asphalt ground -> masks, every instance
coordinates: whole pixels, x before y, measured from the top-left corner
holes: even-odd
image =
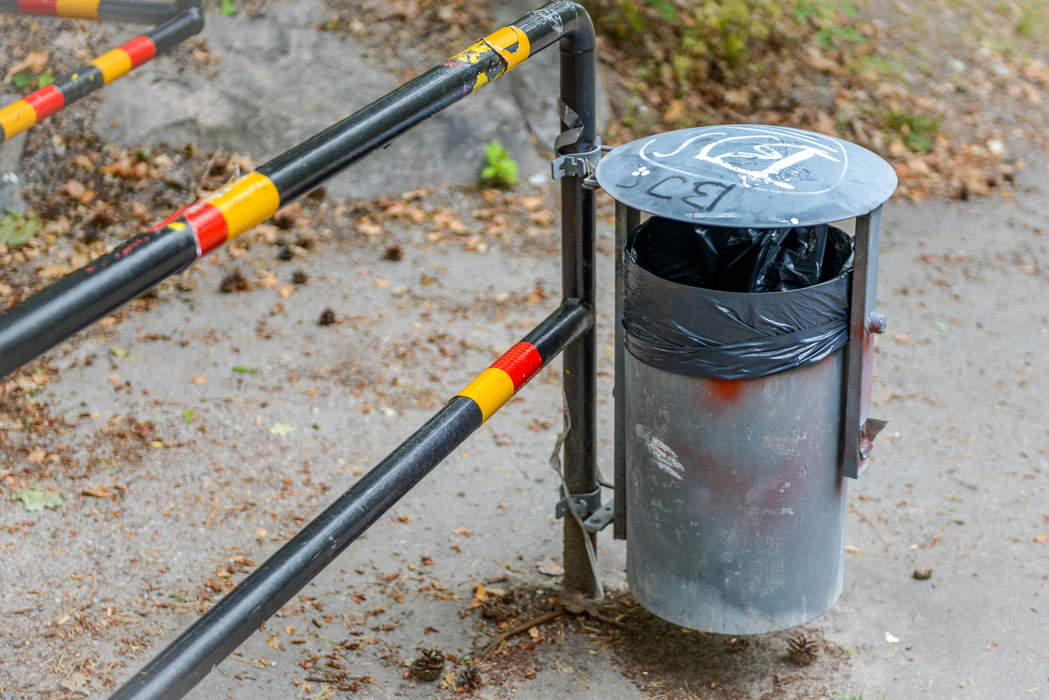
[[[1043,213],[1049,205],[1049,176],[1035,165],[1007,197],[886,205],[879,275],[879,307],[891,324],[877,346],[874,416],[889,419],[868,472],[850,486],[844,593],[831,611],[799,630],[750,637],[741,652],[725,637],[683,631],[633,609],[629,634],[572,615],[513,638],[490,660],[477,657],[499,629],[469,607],[477,588],[557,595],[561,526],[553,517],[557,478],[547,462],[562,422],[557,365],[546,370],[200,685],[190,697],[427,697],[451,695],[469,656],[482,672],[482,697],[841,697],[1037,697],[1049,695],[1049,541],[1047,385],[1046,238]],[[400,261],[384,257],[389,238],[338,235],[289,264],[274,260],[272,248],[255,244],[239,258],[221,252],[195,268],[196,291],[163,288],[151,308],[90,329],[48,356],[58,375],[37,396],[70,425],[54,445],[75,467],[35,473],[38,483],[63,495],[63,507],[32,513],[4,498],[0,598],[7,622],[0,636],[0,686],[5,697],[105,696],[208,606],[423,422],[430,414],[556,306],[559,269],[556,232],[476,250],[459,244],[432,244],[422,226],[387,231],[404,250]],[[600,239],[600,456],[605,474],[611,474],[611,226],[603,200]],[[459,661],[446,667],[445,688],[406,677],[406,664],[424,649],[440,649]],[[604,583],[612,593],[625,589],[625,549],[605,532],[598,546]],[[810,666],[798,667],[786,655],[788,641],[800,633],[818,641],[822,652]],[[257,284],[248,292],[224,294],[217,289],[233,267],[249,270]],[[309,280],[287,292],[292,270],[302,268]],[[325,307],[336,312],[335,325],[317,325]]]

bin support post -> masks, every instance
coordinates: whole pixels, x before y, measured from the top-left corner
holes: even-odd
[[[881,206],[856,219],[853,274],[849,323],[850,335],[847,351],[846,372],[846,389],[842,451],[842,472],[845,477],[856,479],[865,470],[876,430],[868,433],[867,421],[871,401],[873,366],[873,335],[885,329],[878,324],[871,324],[875,313],[881,213]]]
[[[626,486],[625,417],[624,340],[623,336],[624,256],[628,234],[640,224],[640,211],[617,201],[615,207],[615,309],[614,348],[615,357],[614,374],[614,493],[613,534],[615,539],[626,539]]]
[[[567,417],[570,427],[564,443],[564,476],[569,495],[588,495],[598,490],[596,460],[596,335],[592,324],[589,329],[566,348],[563,354],[563,376]],[[596,69],[593,32],[575,30],[560,41],[560,68],[561,132],[578,134],[555,155],[588,152],[597,146],[595,103]],[[583,187],[583,175],[567,175],[561,179],[562,219],[562,297],[580,299],[592,314],[595,307],[595,223],[594,190]],[[585,532],[567,512],[564,521],[563,559],[565,572],[564,584],[592,597],[599,589],[587,553],[587,536],[596,550],[596,534]],[[589,18],[582,14],[578,19],[589,24]]]

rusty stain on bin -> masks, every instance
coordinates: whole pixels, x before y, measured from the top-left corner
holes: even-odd
[[[718,379],[710,379],[710,393],[718,400],[722,402],[733,402],[740,399],[743,394],[745,386],[742,380]]]

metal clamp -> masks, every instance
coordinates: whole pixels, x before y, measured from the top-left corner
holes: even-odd
[[[602,149],[599,139],[594,148],[589,151],[560,155],[551,162],[551,173],[554,181],[566,176],[571,176],[587,178],[595,172],[602,153]]]
[[[599,488],[589,493],[581,494],[571,494],[570,497],[580,517],[585,520],[601,507],[601,490]],[[566,502],[563,497],[555,506],[555,514],[558,519],[564,517],[567,511]]]
[[[592,533],[596,533],[602,530],[610,524],[614,518],[614,499],[602,505],[588,517],[584,521],[583,526],[585,530]]]

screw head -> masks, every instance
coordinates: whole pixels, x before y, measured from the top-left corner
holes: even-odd
[[[867,330],[872,333],[881,334],[885,332],[887,328],[887,320],[884,315],[877,313],[872,313],[867,315]]]

